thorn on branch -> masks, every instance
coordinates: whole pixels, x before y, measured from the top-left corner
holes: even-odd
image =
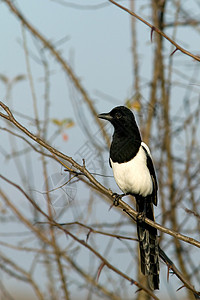
[[[141,291],[143,289],[140,288],[136,290],[135,293],[137,293]]]
[[[151,43],[153,40],[153,33],[156,29],[153,25],[151,28]]]
[[[87,234],[86,239],[86,243],[87,243],[90,235],[92,231],[92,229],[90,229]]]
[[[102,270],[105,265],[105,264],[103,261],[102,263],[98,269],[97,276],[97,282],[99,279],[99,277]]]
[[[110,211],[114,205],[113,203],[112,203],[109,208],[108,211]]]
[[[170,55],[171,56],[178,50],[180,49],[176,48]]]
[[[68,232],[64,231],[65,233],[66,238],[67,238],[68,240],[69,236]]]
[[[170,266],[168,264],[167,269],[167,282],[169,282],[169,276],[170,270]]]
[[[176,290],[177,291],[178,291],[185,287],[185,285],[183,285]]]
[[[132,278],[131,281],[131,285],[136,284],[136,283]],[[137,291],[136,290],[136,292],[137,292]]]
[[[82,162],[83,160],[83,167],[85,170],[86,165],[85,167],[85,159],[83,157]]]

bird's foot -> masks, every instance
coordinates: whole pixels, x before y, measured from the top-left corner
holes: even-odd
[[[121,194],[113,193],[112,196],[114,198],[113,202],[113,206],[118,206],[119,204],[119,199],[120,201],[122,197],[126,195],[127,194]]]
[[[110,207],[109,210],[114,206],[118,206],[119,204],[119,199],[120,201],[122,197],[126,195],[124,194],[122,194],[120,195],[116,193],[113,193],[112,196],[114,198],[113,203]]]
[[[136,216],[138,223],[140,223],[144,222],[146,216],[145,212],[138,212],[137,217]]]

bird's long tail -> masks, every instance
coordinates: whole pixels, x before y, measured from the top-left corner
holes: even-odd
[[[143,274],[148,276],[148,280],[149,286],[152,290],[159,289],[159,250],[158,243],[157,230],[144,222],[145,221],[139,220],[137,222],[137,231],[139,243],[140,253],[141,266],[141,270]],[[137,202],[137,212],[145,214],[143,215],[149,219],[154,221],[153,205],[150,197],[144,198],[136,198]]]

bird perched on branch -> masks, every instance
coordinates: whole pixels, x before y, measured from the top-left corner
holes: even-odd
[[[136,207],[138,212],[137,227],[137,231],[140,251],[141,269],[142,273],[148,277],[149,286],[152,290],[159,289],[159,255],[157,230],[151,226],[145,223],[143,218],[139,218],[139,216],[146,217],[151,220],[154,220],[153,204],[157,206],[157,181],[150,151],[147,145],[142,141],[140,133],[133,114],[129,109],[123,106],[119,106],[112,109],[109,113],[105,113],[98,115],[99,118],[107,120],[114,126],[114,132],[110,150],[110,156],[109,163],[112,168],[115,180],[119,187],[123,192],[125,194],[133,195],[136,200]]]

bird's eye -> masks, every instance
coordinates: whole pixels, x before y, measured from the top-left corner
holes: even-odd
[[[121,113],[116,113],[115,115],[116,119],[120,119],[122,117]]]

